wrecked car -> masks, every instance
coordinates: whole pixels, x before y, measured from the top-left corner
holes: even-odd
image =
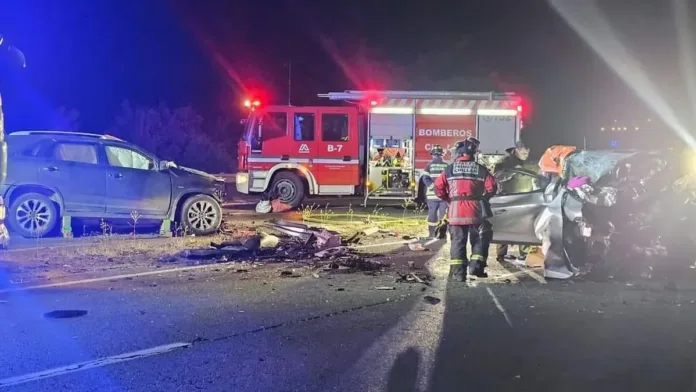
[[[169,161],[162,160],[132,144],[108,135],[53,131],[18,131],[7,136],[10,165],[5,185],[0,188],[0,192],[9,206],[7,220],[11,228],[24,237],[40,237],[49,233],[66,218],[94,218],[112,221],[138,219],[142,223],[149,221],[177,222],[193,235],[205,235],[217,232],[222,222],[221,202],[224,196],[224,179],[196,170],[179,166]]]
[[[494,242],[500,242],[542,246],[545,277],[565,279],[588,271],[594,267],[610,264],[630,264],[651,269],[653,265],[668,259],[690,260],[688,254],[692,252],[689,223],[690,202],[693,198],[686,180],[680,177],[680,169],[666,157],[670,155],[654,152],[622,151],[586,151],[564,146],[553,146],[542,156],[542,175],[520,169],[505,169],[495,174],[500,184],[499,194],[491,199],[493,215]],[[505,183],[516,176],[528,176],[535,186],[526,193],[507,193]]]

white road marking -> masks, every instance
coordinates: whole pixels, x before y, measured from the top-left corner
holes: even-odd
[[[0,294],[4,293],[22,291],[61,287],[101,282],[115,280],[120,280],[139,277],[191,271],[213,268],[218,268],[221,266],[231,265],[236,262],[232,261],[233,262],[208,264],[204,265],[182,267],[126,274],[115,275],[77,280],[26,286],[3,289],[0,289]],[[364,248],[384,246],[395,245],[404,245],[409,242],[401,240],[393,242],[365,245],[354,246],[353,248]]]
[[[495,305],[504,317],[507,323],[510,327],[512,327],[512,323],[506,311],[490,287],[486,287],[487,291],[491,297]]]
[[[161,270],[149,271],[127,274],[116,275],[93,278],[71,281],[60,282],[45,284],[19,287],[4,289],[0,289],[0,294],[10,292],[23,291],[50,288],[76,285],[123,279],[164,274],[170,273],[181,272],[211,268],[218,268],[221,266],[230,265],[235,262],[229,262],[227,263],[218,263],[195,266],[181,267]]]
[[[350,369],[342,375],[348,385],[354,385],[354,389],[369,392],[385,391],[389,370],[397,358],[409,350],[416,350],[419,356],[419,366],[417,373],[418,390],[426,391],[435,365],[435,355],[441,342],[447,298],[446,300],[447,277],[449,266],[444,256],[449,250],[449,245],[444,245],[428,262],[429,269],[435,278],[431,287],[425,294],[440,298],[441,302],[435,305],[430,305],[421,300],[416,301],[414,305],[408,313],[400,317],[399,321],[383,334],[369,347],[365,351],[361,357]]]
[[[129,361],[162,354],[176,350],[190,347],[192,343],[172,343],[169,344],[112,356],[89,361],[82,362],[38,372],[2,379],[0,379],[0,388],[12,386],[34,381],[50,378],[94,368],[101,367],[117,363]]]

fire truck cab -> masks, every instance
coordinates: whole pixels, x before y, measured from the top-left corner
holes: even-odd
[[[425,192],[419,177],[431,159],[429,152],[434,143],[446,148],[445,160],[450,161],[454,158],[452,149],[456,142],[473,136],[481,140],[482,154],[502,154],[520,138],[522,105],[520,98],[512,93],[472,92],[402,91],[346,91],[319,94],[319,97],[348,102],[350,106],[297,107],[293,106],[264,106],[258,101],[246,101],[251,112],[245,123],[245,132],[238,146],[238,171],[236,179],[237,191],[247,194],[273,191],[280,200],[296,207],[300,205],[306,196],[319,195],[363,195],[366,199],[414,199]]]

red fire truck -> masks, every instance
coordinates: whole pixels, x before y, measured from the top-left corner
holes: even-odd
[[[446,150],[445,161],[453,158],[451,149],[456,142],[473,136],[481,140],[482,154],[502,154],[518,140],[522,126],[521,115],[523,110],[521,98],[513,93],[483,92],[404,91],[350,91],[317,95],[333,101],[344,101],[350,105],[305,107],[295,106],[264,106],[260,100],[249,100],[244,103],[250,110],[245,125],[245,132],[238,145],[238,172],[236,176],[237,191],[246,194],[261,193],[273,190],[279,200],[298,207],[306,196],[323,195],[364,195],[366,203],[368,199],[416,199],[425,193],[419,175],[431,159],[429,151],[433,144],[439,144]]]

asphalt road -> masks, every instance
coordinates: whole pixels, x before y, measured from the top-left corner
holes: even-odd
[[[446,264],[437,251],[413,253],[412,260],[420,264],[429,262],[437,278],[431,288],[418,284],[394,283],[395,273],[370,276],[361,273],[314,276],[305,269],[297,268],[300,278],[279,278],[281,266],[272,265],[237,273],[238,266],[218,265],[205,269],[51,288],[0,293],[0,334],[3,338],[0,354],[0,390],[14,391],[378,391],[696,391],[696,291],[678,286],[665,288],[617,282],[540,283],[525,273],[511,272],[494,265],[491,279],[473,282],[473,287],[445,283]],[[88,311],[80,317],[57,319],[44,317],[45,312],[71,309]],[[394,286],[396,290],[376,290],[381,286]],[[427,302],[426,295],[438,299]]]

